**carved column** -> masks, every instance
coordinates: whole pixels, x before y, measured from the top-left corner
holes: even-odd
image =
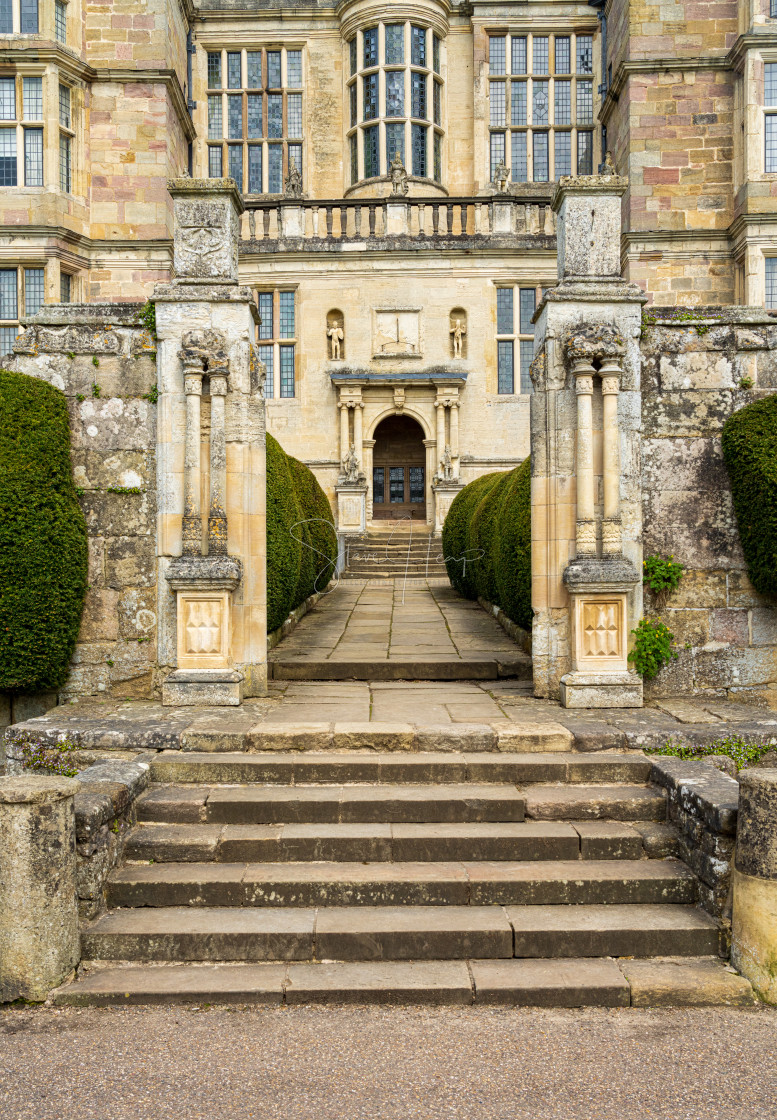
[[[573,368],[577,404],[576,462],[577,488],[576,537],[576,551],[579,556],[596,556],[596,535],[594,497],[593,426],[592,402],[594,369],[589,361],[579,359]]]
[[[445,403],[438,401],[434,403],[437,411],[436,419],[437,423],[437,460],[439,464],[442,460],[446,444],[446,440]]]
[[[225,402],[227,390],[226,370],[222,371],[210,370],[211,419],[210,448],[210,505],[208,521],[208,555],[226,555],[228,550],[227,542],[226,489],[226,455]]]
[[[454,402],[450,407],[450,452],[454,467],[454,476],[458,476],[459,442],[459,404]]]
[[[603,399],[603,498],[602,551],[604,556],[617,556],[621,554],[620,468],[618,417],[618,402],[620,371],[617,360],[608,357],[602,361],[600,371]]]
[[[361,403],[357,403],[354,408],[354,442],[355,454],[360,467],[363,467],[363,411],[364,405]]]
[[[184,511],[182,527],[182,553],[189,556],[202,554],[201,474],[201,424],[202,362],[197,358],[184,358],[184,389],[186,404],[186,416],[184,462]]]
[[[350,434],[349,405],[341,402],[339,406],[340,414],[340,458],[342,463],[348,455],[350,448]]]

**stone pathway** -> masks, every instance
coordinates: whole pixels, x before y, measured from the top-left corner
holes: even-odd
[[[286,679],[342,679],[353,677],[364,679],[380,677],[391,679],[400,676],[421,679],[495,679],[499,676],[520,676],[525,679],[530,673],[530,661],[524,652],[477,603],[462,598],[446,581],[397,579],[378,582],[363,580],[346,580],[321,599],[295,630],[274,649],[270,657],[274,676]]]

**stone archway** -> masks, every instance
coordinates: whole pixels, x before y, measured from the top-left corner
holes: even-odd
[[[394,414],[385,418],[377,425],[373,434],[372,476],[368,481],[372,489],[372,520],[390,520],[409,517],[419,521],[427,521],[427,493],[425,432],[419,422],[405,414]]]

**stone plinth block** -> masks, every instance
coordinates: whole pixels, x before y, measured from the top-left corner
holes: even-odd
[[[166,706],[221,706],[236,707],[241,705],[243,697],[244,677],[239,671],[231,669],[178,669],[168,676],[162,685],[162,703]]]
[[[641,678],[636,674],[628,672],[617,673],[573,671],[562,677],[560,684],[562,706],[566,708],[622,708],[643,707],[643,690]]]
[[[740,773],[737,841],[733,875],[732,962],[767,1003],[777,1005],[777,769],[749,769]]]
[[[561,177],[553,202],[553,208],[559,215],[557,233],[559,277],[620,278],[621,197],[627,189],[628,181],[624,178],[612,174],[599,176]]]
[[[366,532],[366,511],[367,485],[356,481],[356,483],[341,483],[336,486],[336,491],[338,522],[338,528],[339,532],[358,533]]]
[[[76,879],[76,845],[74,797],[81,787],[77,780],[25,774],[0,780],[0,1003],[17,999],[44,1000],[51,989],[60,983],[80,960]]]
[[[173,198],[175,226],[174,237],[174,271],[176,281],[191,284],[211,284],[215,282],[238,284],[238,247],[240,228],[240,216],[245,210],[236,183],[230,179],[204,179],[179,178],[168,181],[168,190]]]

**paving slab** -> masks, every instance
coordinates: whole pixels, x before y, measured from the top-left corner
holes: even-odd
[[[591,1007],[628,1007],[630,1000],[629,985],[613,959],[596,960],[582,958],[563,960],[473,960],[470,965],[474,983],[475,1003],[558,1008]]]

